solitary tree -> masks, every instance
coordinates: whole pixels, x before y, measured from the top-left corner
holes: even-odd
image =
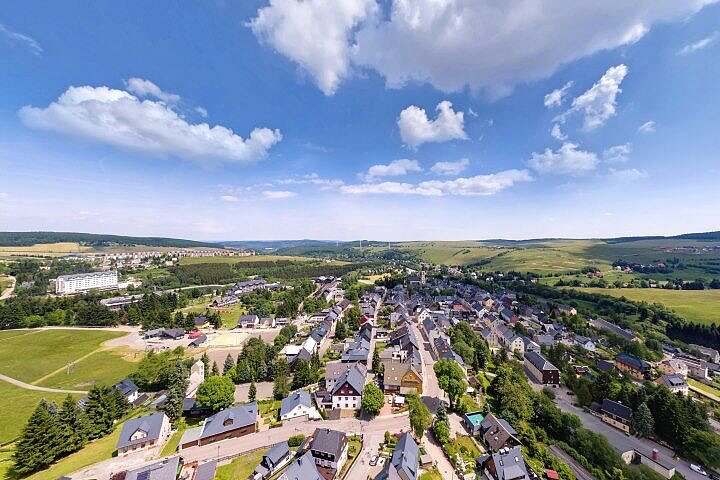
[[[417,395],[407,395],[409,407],[409,419],[411,427],[417,438],[421,438],[426,430],[429,428],[432,423],[432,416],[429,410]]]
[[[196,402],[198,407],[208,409],[214,413],[230,406],[234,403],[235,384],[228,378],[223,376],[212,376],[201,384],[198,388],[196,396]]]
[[[370,383],[364,387],[361,403],[362,410],[373,415],[378,415],[384,404],[384,396],[381,390],[374,383]]]
[[[201,360],[203,364],[204,368],[204,378],[207,378],[211,373],[211,369],[209,356],[208,356],[206,351],[202,355]]]
[[[284,374],[276,374],[274,381],[273,392],[273,396],[276,400],[280,400],[286,397],[289,393],[289,389],[287,376]]]
[[[641,403],[638,407],[633,416],[633,430],[639,435],[643,437],[650,437],[654,432],[654,420],[651,412],[646,403]]]
[[[235,361],[232,356],[228,354],[224,362],[223,373],[225,376],[235,365]]]
[[[257,391],[256,386],[254,380],[253,380],[250,385],[248,395],[249,399],[251,402],[256,400]]]

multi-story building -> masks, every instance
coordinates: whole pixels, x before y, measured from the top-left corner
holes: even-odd
[[[526,351],[524,355],[524,365],[526,370],[535,382],[547,385],[558,386],[560,382],[560,376],[558,368],[544,358],[543,356],[536,352],[532,351]]]
[[[60,295],[68,295],[87,292],[94,289],[101,290],[110,290],[118,288],[118,273],[115,269],[110,271],[94,272],[59,276],[56,280],[56,293]]]

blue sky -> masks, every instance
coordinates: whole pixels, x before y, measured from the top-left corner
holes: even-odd
[[[265,0],[236,2],[6,2],[0,14],[0,224],[1,230],[54,230],[185,237],[204,240],[314,238],[399,240],[618,236],[716,230],[720,224],[720,139],[720,5],[712,1],[609,0],[593,6],[574,1],[510,0],[495,8],[490,0],[393,0]]]

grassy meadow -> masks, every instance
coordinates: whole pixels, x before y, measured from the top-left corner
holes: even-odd
[[[60,256],[72,253],[91,252],[95,249],[89,246],[82,245],[76,242],[58,242],[60,243],[37,244],[29,246],[0,246],[0,256],[21,256],[25,255],[32,256]]]
[[[289,261],[297,262],[314,261],[318,259],[310,257],[278,255],[252,255],[250,256],[227,256],[205,257],[181,257],[179,261],[181,265],[213,263],[225,263],[230,264],[254,262],[266,262]]]
[[[71,362],[76,361],[100,348],[100,344],[111,339],[126,335],[124,332],[118,332],[95,330],[52,329],[48,330],[25,330],[23,334],[18,334],[22,331],[8,331],[0,332],[0,339],[3,343],[3,347],[0,351],[0,372],[19,380],[29,383],[37,382],[54,373],[63,369]]]
[[[580,290],[617,297],[625,297],[630,300],[652,303],[660,303],[675,311],[676,313],[690,321],[707,324],[720,323],[720,290],[672,290],[641,288],[607,289],[599,288],[585,288]]]
[[[13,441],[21,432],[27,420],[42,398],[60,404],[67,395],[28,390],[10,384],[4,381],[0,381],[0,396],[8,407],[4,415],[0,416],[0,445]]]

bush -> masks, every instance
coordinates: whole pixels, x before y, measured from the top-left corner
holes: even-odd
[[[297,434],[299,435],[294,435],[288,438],[288,445],[291,447],[298,447],[304,442],[305,438],[306,438],[304,434]]]

